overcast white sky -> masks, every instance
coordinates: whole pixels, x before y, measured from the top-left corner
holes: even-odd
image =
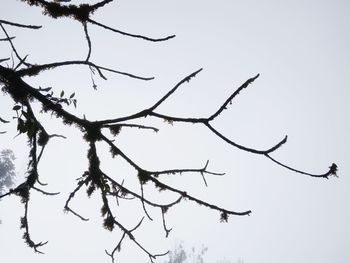
[[[121,30],[156,37],[176,34],[176,38],[166,42],[152,43],[115,34],[91,25],[89,29],[93,47],[91,60],[101,65],[145,76],[154,76],[155,80],[145,82],[107,73],[108,82],[95,77],[98,87],[97,91],[93,90],[89,70],[83,67],[72,67],[48,72],[26,81],[36,87],[52,86],[57,94],[63,89],[69,94],[74,91],[78,100],[77,115],[93,119],[122,116],[151,105],[185,76],[203,66],[203,71],[189,83],[181,87],[158,111],[172,116],[205,117],[214,112],[237,87],[247,79],[259,73],[261,77],[235,99],[233,103],[214,123],[215,127],[228,137],[239,143],[260,149],[268,148],[288,134],[289,142],[272,155],[276,158],[296,168],[315,173],[324,173],[333,161],[339,165],[339,178],[319,179],[297,174],[277,166],[267,159],[241,151],[226,144],[202,126],[177,124],[171,125],[150,119],[142,122],[154,124],[161,129],[159,133],[139,130],[125,131],[116,139],[121,148],[143,167],[150,170],[203,166],[208,158],[211,170],[227,173],[224,177],[208,177],[209,188],[205,187],[199,175],[193,174],[164,179],[198,197],[233,210],[253,210],[251,217],[230,217],[227,224],[219,223],[219,214],[187,202],[172,209],[167,213],[168,225],[174,228],[169,238],[165,240],[158,210],[150,210],[156,222],[148,222],[135,234],[151,251],[160,252],[173,248],[177,242],[184,241],[186,247],[206,245],[209,249],[205,263],[227,260],[234,263],[241,259],[248,263],[341,263],[350,261],[350,198],[349,159],[348,155],[350,127],[349,109],[350,53],[350,2],[346,0],[294,1],[201,1],[197,0],[157,1],[126,0],[113,3],[93,16],[96,20]],[[72,215],[63,213],[64,202],[78,177],[87,169],[86,146],[76,129],[63,127],[58,119],[39,116],[49,131],[67,136],[66,140],[51,140],[40,167],[41,179],[48,183],[47,190],[62,192],[60,197],[44,197],[33,193],[29,217],[33,240],[50,242],[43,248],[45,255],[34,254],[22,241],[18,221],[24,209],[16,196],[0,201],[0,262],[16,262],[110,262],[103,249],[113,249],[121,234],[117,231],[110,233],[102,228],[102,220],[99,216],[100,201],[97,194],[89,200],[82,194],[71,205],[92,220],[84,224]],[[29,54],[29,62],[46,63],[71,59],[85,59],[87,47],[81,25],[66,19],[55,20],[42,16],[39,8],[29,8],[21,1],[2,0],[0,4],[0,19],[23,23],[44,25],[42,29],[35,31],[5,27],[16,38],[14,42],[21,55]],[[14,138],[15,128],[15,123],[0,128],[9,132],[0,137],[0,149],[12,148],[17,156],[18,182],[23,181],[27,152],[25,138]],[[104,170],[133,187],[133,171],[120,160],[111,160],[107,147],[98,145]],[[148,262],[145,254],[126,241],[119,256],[120,262]],[[126,225],[133,226],[143,214],[139,204],[125,205],[118,214]],[[13,102],[1,94],[0,117],[11,120]],[[0,58],[9,55],[8,44],[0,42]],[[174,196],[155,197],[160,201],[170,199]]]

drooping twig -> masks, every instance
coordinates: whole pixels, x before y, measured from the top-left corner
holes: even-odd
[[[52,196],[60,194],[60,192],[57,192],[53,193],[45,191],[34,186],[31,188],[45,195],[51,195]]]
[[[337,174],[338,166],[334,163],[330,166],[328,171],[322,174],[317,174],[305,172],[291,167],[282,163],[269,155],[270,154],[265,154],[265,156],[275,163],[285,168],[294,172],[313,177],[317,177],[324,178],[328,179],[329,176],[337,176]]]
[[[91,55],[91,42],[87,27],[87,23],[85,21],[83,24],[85,36],[88,44],[88,54],[86,60],[87,61],[89,61],[89,59]]]
[[[257,150],[253,148],[246,147],[234,142],[226,137],[221,133],[219,132],[213,127],[208,123],[204,124],[216,135],[223,140],[229,144],[235,147],[244,151],[245,151],[256,154],[260,154],[264,155],[271,152],[276,150],[284,144],[287,140],[287,136],[285,137],[279,142],[268,150]]]
[[[26,200],[25,203],[25,212],[24,217],[21,218],[21,228],[24,228],[25,230],[24,235],[23,233],[23,238],[29,247],[33,248],[36,253],[42,254],[44,253],[37,248],[44,246],[48,243],[48,241],[44,242],[35,243],[31,238],[30,236],[28,220],[28,206],[29,200]]]
[[[153,220],[149,214],[146,208],[145,204],[144,191],[142,182],[139,182],[141,190],[141,196],[140,200],[142,204],[143,209],[145,213],[149,220],[153,221]]]
[[[9,121],[5,120],[4,119],[0,117],[0,122],[5,123],[9,123]]]
[[[135,38],[137,38],[153,42],[157,42],[166,41],[175,37],[175,35],[171,35],[166,37],[160,38],[152,38],[141,35],[133,34],[129,33],[119,30],[113,28],[98,22],[89,18],[87,21],[93,24],[103,28],[119,34]]]

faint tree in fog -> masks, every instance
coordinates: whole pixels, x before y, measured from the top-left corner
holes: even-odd
[[[186,250],[182,242],[180,244],[176,246],[173,250],[168,253],[169,260],[164,262],[165,263],[204,263],[204,256],[205,254],[208,250],[208,248],[202,245],[202,246],[199,251],[194,247],[192,247],[190,251]]]
[[[15,176],[16,176],[14,163],[15,157],[12,151],[8,149],[5,149],[0,151],[0,195],[4,193],[7,190],[14,184]]]

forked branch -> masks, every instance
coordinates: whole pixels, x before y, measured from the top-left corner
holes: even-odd
[[[126,237],[144,251],[151,261],[167,253],[157,254],[151,253],[135,238],[135,233],[144,221],[145,216],[132,228],[127,227],[117,219],[115,211],[110,206],[111,199],[116,201],[118,207],[120,202],[129,202],[133,200],[140,202],[145,215],[152,221],[151,208],[161,212],[163,229],[167,238],[171,230],[166,224],[165,213],[184,200],[188,200],[200,205],[219,212],[221,221],[227,221],[229,215],[242,216],[251,215],[251,210],[235,211],[227,209],[203,200],[160,180],[161,175],[178,175],[184,173],[195,173],[200,175],[207,187],[206,175],[220,176],[225,174],[208,170],[208,160],[204,167],[160,170],[148,170],[138,164],[133,158],[121,150],[117,140],[112,140],[102,133],[107,127],[111,132],[113,136],[117,136],[123,127],[152,130],[158,133],[159,129],[150,125],[143,125],[136,122],[142,118],[157,118],[171,123],[176,122],[192,124],[200,124],[226,143],[246,152],[263,156],[278,165],[286,169],[297,173],[314,177],[327,178],[331,176],[336,176],[337,165],[333,163],[327,172],[322,174],[315,174],[302,171],[289,166],[270,156],[287,142],[287,136],[267,149],[261,150],[239,144],[220,132],[213,125],[213,121],[217,119],[236,97],[259,77],[259,74],[249,79],[233,91],[231,95],[208,117],[197,118],[189,117],[176,117],[156,112],[160,105],[164,104],[178,89],[198,75],[202,71],[202,67],[186,76],[178,82],[164,95],[148,107],[134,114],[93,121],[80,117],[68,111],[65,107],[72,101],[76,107],[76,100],[67,101],[66,105],[58,103],[64,99],[59,99],[47,93],[52,88],[34,88],[22,79],[26,77],[33,76],[55,68],[75,65],[88,66],[92,73],[97,72],[101,78],[107,79],[104,74],[106,71],[127,76],[133,79],[150,80],[154,77],[144,77],[106,67],[100,66],[90,61],[93,45],[88,29],[88,23],[99,27],[128,37],[137,38],[153,42],[159,42],[172,39],[175,35],[159,38],[153,38],[121,31],[96,21],[91,18],[94,12],[112,2],[114,0],[105,0],[92,4],[71,5],[69,0],[48,1],[44,0],[21,0],[27,4],[41,7],[45,14],[53,18],[68,17],[73,19],[82,24],[88,49],[86,57],[81,60],[63,61],[44,64],[39,65],[27,62],[27,56],[21,57],[16,48],[4,25],[33,29],[39,29],[40,26],[27,25],[0,20],[0,26],[5,35],[0,41],[8,41],[17,58],[12,60],[12,67],[0,66],[0,83],[5,94],[10,94],[16,105],[12,108],[16,113],[17,128],[19,133],[27,136],[30,149],[27,176],[25,182],[1,195],[0,199],[13,194],[21,197],[25,212],[21,220],[21,226],[24,230],[24,240],[35,252],[42,253],[39,248],[48,242],[33,243],[29,233],[28,216],[28,205],[30,198],[30,190],[35,190],[45,195],[57,195],[38,188],[36,184],[43,185],[39,180],[38,166],[46,145],[52,137],[66,137],[55,134],[48,134],[44,125],[37,118],[38,113],[30,105],[38,102],[42,105],[42,113],[51,113],[65,124],[70,125],[74,124],[81,132],[88,145],[88,168],[78,180],[77,184],[66,200],[64,209],[84,221],[89,220],[70,208],[70,203],[77,193],[85,189],[88,196],[96,192],[100,193],[103,205],[101,211],[104,228],[111,231],[116,227],[122,232],[120,240],[111,252],[105,251],[114,263],[116,252],[120,250],[122,243]],[[105,144],[109,147],[113,157],[118,156],[134,169],[140,186],[139,192],[132,190],[101,170],[97,148],[98,142]],[[150,182],[153,189],[174,194],[176,198],[172,202],[166,203],[152,201],[146,193],[143,186]],[[6,55],[0,59],[0,63],[8,61],[10,56]],[[0,118],[1,124],[9,122]],[[74,92],[69,98],[73,100]],[[14,60],[18,60],[16,66]]]

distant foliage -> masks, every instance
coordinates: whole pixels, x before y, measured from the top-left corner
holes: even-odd
[[[174,250],[169,252],[169,260],[164,262],[165,263],[204,263],[204,256],[205,254],[208,250],[208,248],[203,245],[202,246],[199,251],[194,247],[191,248],[191,251],[186,251],[186,250],[183,245],[183,243],[180,243]]]
[[[0,151],[0,194],[2,194],[5,190],[9,188],[13,185],[15,176],[15,167],[14,163],[15,157],[12,151],[13,150],[5,149]]]
[[[205,255],[208,251],[208,247],[202,245],[199,250],[194,247],[193,247],[189,250],[187,250],[184,246],[183,242],[182,242],[176,246],[174,250],[170,251],[168,254],[169,259],[168,260],[163,262],[164,263],[211,263],[210,261],[206,260],[205,259]],[[220,260],[215,260],[215,263],[233,263],[232,261],[225,259],[218,259]],[[244,260],[240,258],[241,259],[238,259],[237,263],[244,263]],[[220,256],[217,257],[220,258]]]

